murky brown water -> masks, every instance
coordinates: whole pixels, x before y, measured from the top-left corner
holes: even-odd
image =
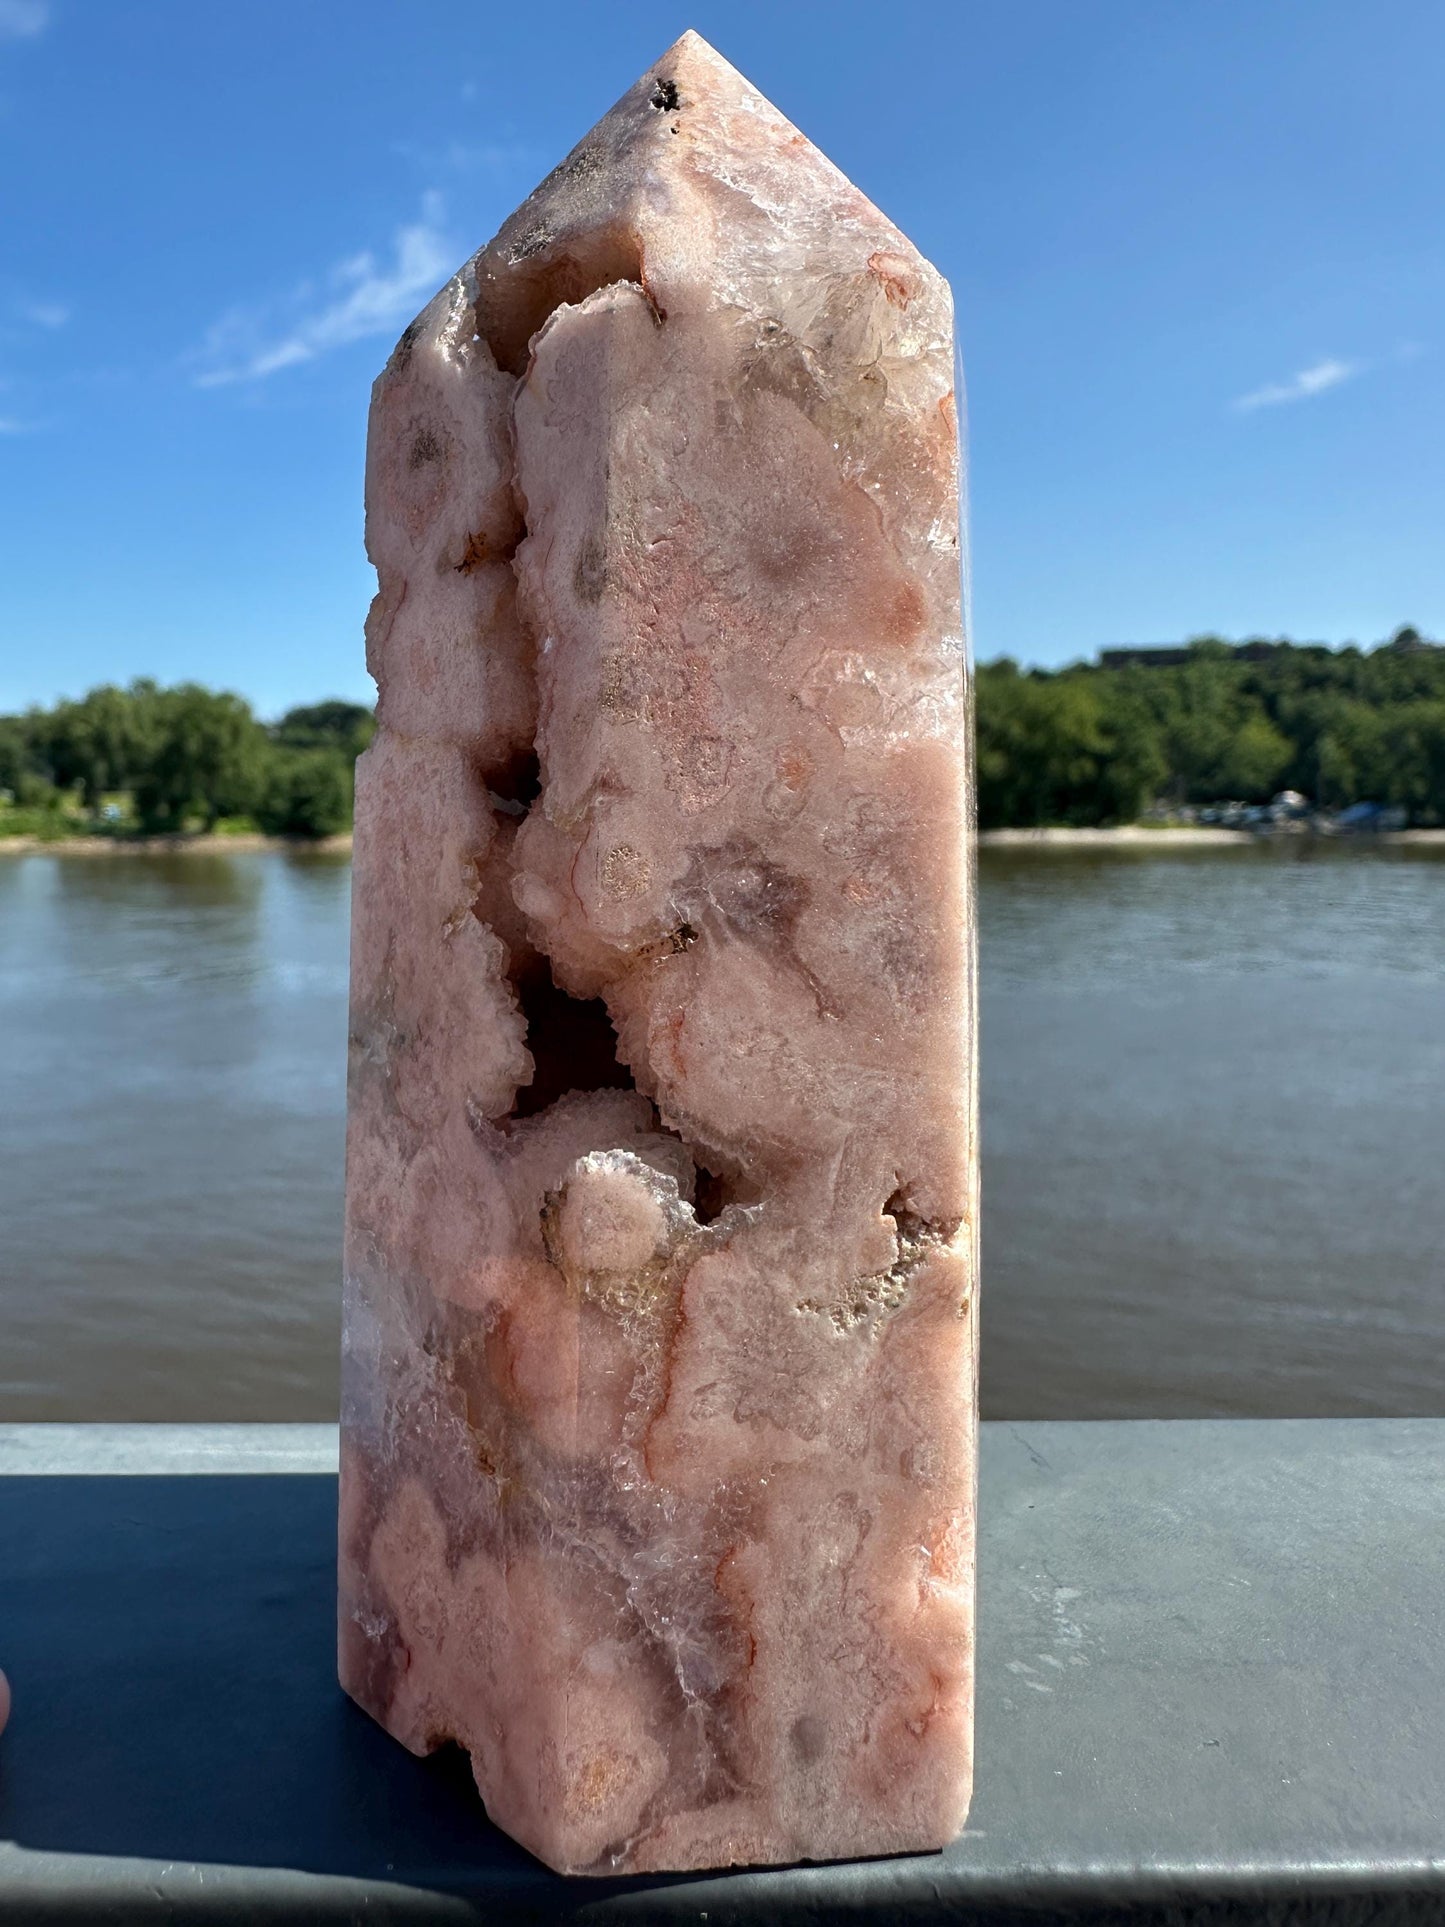
[[[982,864],[985,1412],[993,1417],[1445,1412],[1445,863],[1424,854],[1201,851],[1169,855],[986,852]],[[343,858],[238,857],[0,858],[0,1418],[318,1418],[335,1402],[349,867]]]

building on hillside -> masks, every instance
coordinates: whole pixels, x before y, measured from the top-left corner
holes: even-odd
[[[1190,659],[1190,650],[1186,647],[1128,647],[1101,651],[1100,666],[1107,670],[1117,670],[1132,666],[1155,668],[1185,665]]]
[[[1101,667],[1107,670],[1118,670],[1132,666],[1152,668],[1178,667],[1199,659],[1201,651],[1193,645],[1126,647],[1101,651],[1099,660]],[[1256,662],[1266,660],[1279,649],[1290,645],[1258,639],[1236,644],[1212,644],[1211,654],[1225,654],[1235,661]],[[1304,648],[1317,645],[1299,645]]]

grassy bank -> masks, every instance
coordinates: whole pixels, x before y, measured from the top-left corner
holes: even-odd
[[[348,832],[326,837],[271,837],[256,833],[220,834],[175,834],[130,837],[77,835],[60,837],[14,836],[0,835],[0,856],[36,854],[85,857],[172,854],[214,855],[265,852],[345,854],[351,852],[352,835]]]
[[[33,854],[89,857],[170,854],[306,853],[349,854],[353,846],[350,832],[318,839],[269,837],[259,834],[197,834],[144,837],[76,836],[59,839],[0,835],[0,857]],[[1198,826],[1156,827],[1127,825],[1103,827],[983,830],[978,836],[980,847],[1016,849],[1130,849],[1166,854],[1206,847],[1254,848],[1261,840],[1247,831]],[[1416,829],[1328,841],[1364,850],[1382,846],[1429,846],[1445,848],[1445,829]]]

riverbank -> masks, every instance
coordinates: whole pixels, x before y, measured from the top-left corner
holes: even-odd
[[[189,855],[246,854],[265,852],[345,854],[352,850],[352,835],[348,833],[318,839],[269,837],[256,833],[228,835],[206,834],[136,837],[80,836],[52,839],[30,836],[0,837],[0,856],[36,854],[85,857],[172,854]]]
[[[1254,840],[1248,832],[1212,827],[1188,826],[1152,828],[1136,824],[1107,827],[1002,828],[979,832],[980,846],[1018,848],[1147,848],[1167,851],[1184,847],[1247,845]]]
[[[320,839],[286,839],[246,833],[175,835],[140,837],[78,836],[57,839],[0,836],[0,855],[122,856],[168,854],[234,854],[266,852],[349,853],[353,845],[351,833]],[[1217,828],[1184,826],[1162,829],[1134,825],[1103,828],[1007,828],[980,832],[979,843],[987,847],[1147,848],[1164,850],[1213,845],[1250,845],[1255,839],[1247,832]],[[1406,835],[1445,838],[1445,832],[1416,832]]]
[[[979,832],[980,846],[1005,848],[1142,849],[1168,854],[1183,848],[1226,847],[1248,848],[1275,839],[1249,831],[1210,826],[1167,826],[1126,825],[1107,827],[1002,828]],[[1384,845],[1445,846],[1445,829],[1414,829],[1322,838],[1333,845],[1367,849]]]
[[[250,833],[233,835],[190,835],[123,838],[86,836],[57,839],[0,836],[0,856],[38,854],[87,857],[171,854],[198,855],[272,853],[348,855],[353,847],[350,833],[318,839],[268,837]],[[1161,853],[1204,847],[1253,847],[1265,839],[1249,831],[1206,826],[1155,827],[1126,825],[1107,827],[1002,828],[979,832],[979,846],[1016,849],[1145,849]],[[1360,848],[1404,845],[1445,847],[1445,829],[1416,829],[1330,840]]]

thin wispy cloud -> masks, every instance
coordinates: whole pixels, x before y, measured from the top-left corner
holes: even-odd
[[[1248,412],[1263,408],[1304,401],[1325,393],[1362,373],[1366,364],[1333,358],[1325,358],[1301,370],[1284,382],[1267,384],[1236,399],[1232,405],[1236,411]]]
[[[0,437],[11,437],[25,434],[30,432],[30,425],[12,417],[0,416]]]
[[[544,151],[533,144],[517,142],[495,142],[473,143],[453,138],[440,145],[404,140],[393,142],[393,151],[421,172],[424,178],[449,173],[471,175],[482,174],[506,181],[518,175],[533,176],[546,170]]]
[[[427,194],[418,220],[397,230],[387,259],[368,249],[337,264],[321,287],[305,283],[285,301],[262,307],[232,309],[212,327],[193,361],[196,386],[213,387],[264,380],[286,369],[311,362],[338,348],[365,338],[393,333],[406,323],[455,266],[461,252],[447,237],[440,198]]]
[[[48,300],[21,300],[15,303],[15,312],[20,319],[34,326],[51,331],[64,327],[71,318],[71,310],[66,303]]]
[[[0,0],[0,41],[31,39],[43,33],[51,20],[49,0]]]

